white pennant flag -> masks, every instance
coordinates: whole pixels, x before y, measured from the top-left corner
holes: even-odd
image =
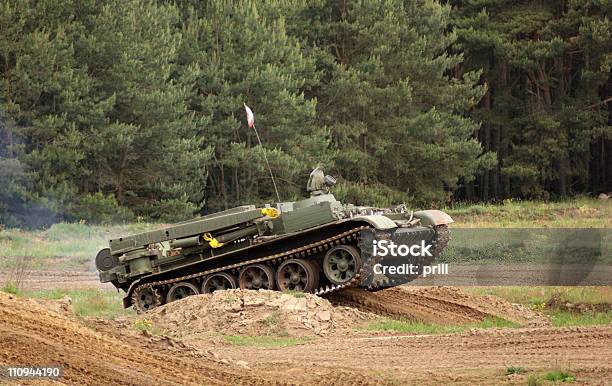
[[[247,117],[247,121],[249,128],[253,128],[254,126],[254,115],[251,109],[245,104],[244,105],[246,112]]]

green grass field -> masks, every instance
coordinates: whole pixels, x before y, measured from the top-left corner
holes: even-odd
[[[548,315],[552,325],[556,327],[597,325],[603,325],[612,323],[612,310],[598,312],[592,311],[580,313],[550,308],[546,306],[550,299],[554,296],[562,302],[569,302],[575,304],[612,304],[612,287],[608,286],[590,287],[569,287],[537,286],[526,287],[522,286],[498,287],[465,287],[465,291],[474,295],[494,295],[505,299],[512,303],[519,303]]]
[[[29,231],[18,229],[0,229],[0,270],[8,272],[17,265],[20,269],[45,270],[63,270],[94,271],[93,259],[98,250],[106,246],[108,239],[122,235],[136,233],[163,227],[163,224],[140,223],[108,226],[93,226],[81,223],[70,224],[60,223],[44,230]],[[445,209],[457,221],[452,227],[461,228],[541,227],[546,228],[581,227],[610,228],[612,224],[612,202],[583,198],[559,202],[539,202],[507,201],[499,205],[457,205]],[[465,291],[478,295],[491,294],[541,310],[549,315],[553,326],[604,324],[612,323],[612,312],[587,313],[579,314],[556,310],[545,309],[544,305],[553,294],[558,294],[561,298],[574,303],[612,303],[612,287],[468,287]],[[113,291],[95,290],[52,290],[19,292],[19,288],[11,288],[10,283],[0,283],[0,289],[16,292],[21,296],[52,299],[58,299],[67,296],[72,297],[75,315],[85,317],[90,316],[112,318],[118,316],[133,315],[133,310],[123,310],[121,299],[122,295]],[[402,320],[382,320],[365,328],[371,331],[398,331],[418,333],[436,333],[461,331],[466,328],[509,327],[499,320],[488,320],[476,326],[440,326],[423,324]],[[263,345],[292,344],[291,342],[266,342],[255,339],[226,337],[233,344],[259,344]]]
[[[540,306],[548,301],[555,294],[559,296],[563,300],[575,303],[586,303],[590,304],[603,303],[612,303],[612,287],[608,286],[569,287],[555,286],[532,286],[528,287],[522,286],[500,286],[498,287],[467,287],[463,289],[467,292],[476,295],[494,295],[505,299],[512,303],[520,303],[531,307]]]
[[[27,256],[32,258],[28,268],[38,270],[94,270],[93,259],[98,250],[108,245],[108,239],[128,234],[132,234],[163,227],[165,224],[137,223],[120,225],[100,226],[77,223],[58,223],[45,230],[0,229],[0,269],[9,269],[15,265],[15,258]],[[501,205],[457,205],[445,209],[456,221],[452,226],[457,228],[542,227],[594,227],[599,228],[612,227],[612,200],[605,201],[586,198],[580,198],[559,202],[518,201],[507,200]]]
[[[452,228],[451,233],[451,241],[436,261],[447,263],[476,263],[480,264],[503,263],[579,264],[612,264],[612,228]]]
[[[124,309],[122,301],[123,294],[112,290],[97,290],[93,289],[85,290],[68,290],[54,289],[52,290],[24,291],[16,293],[19,296],[34,298],[56,300],[67,296],[72,299],[72,307],[75,315],[82,317],[98,317],[112,319],[121,316],[131,316],[136,314],[132,308]]]
[[[93,260],[97,252],[108,245],[108,240],[122,235],[142,232],[163,226],[159,224],[139,223],[124,225],[102,226],[95,226],[79,223],[60,223],[52,225],[49,229],[30,231],[19,229],[6,229],[0,230],[0,269],[11,268],[15,263],[15,258],[27,256],[32,257],[29,269],[44,270],[95,270]]]
[[[414,334],[438,334],[462,332],[474,328],[513,328],[521,326],[505,319],[494,317],[490,317],[478,323],[458,325],[444,325],[425,323],[417,321],[402,319],[386,319],[368,324],[362,331],[375,331],[398,332]]]
[[[600,200],[584,197],[555,202],[506,200],[501,204],[472,204],[468,205],[460,204],[442,209],[452,216],[456,222],[453,226],[458,227],[496,228],[501,227],[531,228],[538,227],[608,228],[612,227],[612,200]]]
[[[224,336],[225,341],[238,346],[246,346],[269,347],[287,347],[306,343],[311,340],[311,338],[305,337],[299,338],[271,336],[255,336],[233,335]]]

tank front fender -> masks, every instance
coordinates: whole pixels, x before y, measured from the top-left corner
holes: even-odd
[[[362,221],[366,222],[371,225],[378,230],[383,230],[397,228],[397,224],[392,220],[385,216],[379,215],[361,215],[363,216],[358,216],[351,218],[351,221]]]
[[[442,211],[438,210],[424,210],[420,211],[414,212],[414,217],[419,218],[422,225],[426,225],[433,226],[449,224],[455,221],[446,213]]]

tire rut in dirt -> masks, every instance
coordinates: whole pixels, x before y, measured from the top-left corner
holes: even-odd
[[[333,304],[351,306],[366,311],[385,316],[445,324],[454,323],[467,323],[481,321],[490,315],[482,311],[463,304],[456,303],[451,300],[446,300],[408,292],[400,288],[390,288],[375,292],[370,292],[362,289],[350,288],[337,293],[331,294],[327,297]]]

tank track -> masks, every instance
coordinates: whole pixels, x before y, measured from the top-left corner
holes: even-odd
[[[436,236],[434,250],[432,256],[426,261],[422,263],[425,265],[431,265],[444,249],[450,240],[450,231],[447,225],[436,226]],[[385,277],[373,280],[367,288],[368,291],[375,292],[383,289],[408,283],[417,277],[404,277],[396,278],[398,277]]]
[[[155,292],[159,286],[169,285],[183,281],[187,281],[215,273],[237,269],[247,265],[265,262],[271,262],[280,263],[285,260],[292,258],[301,258],[325,251],[336,245],[344,244],[357,238],[358,233],[370,227],[366,226],[359,226],[331,237],[287,251],[242,262],[228,265],[196,273],[175,278],[145,283],[138,286],[132,291],[131,297],[133,306],[137,313],[141,313],[147,311],[138,307],[136,302],[134,301],[136,294],[148,288]],[[372,266],[371,262],[366,262],[355,276],[349,281],[341,285],[330,285],[323,287],[319,287],[313,294],[320,295],[328,294],[354,285],[359,282],[363,273]]]

